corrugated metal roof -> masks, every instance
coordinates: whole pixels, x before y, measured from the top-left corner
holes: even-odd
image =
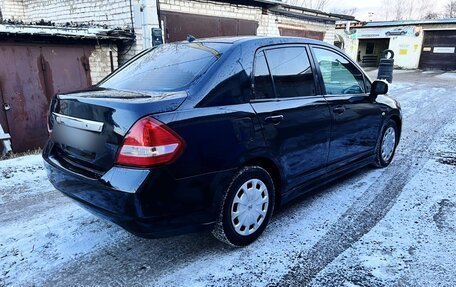
[[[400,26],[415,25],[436,24],[456,24],[456,18],[450,18],[446,19],[440,19],[418,20],[414,20],[392,21],[384,21],[368,22],[362,27],[379,27]]]
[[[0,34],[7,35],[28,36],[58,37],[63,38],[82,39],[105,40],[117,41],[118,40],[129,40],[134,39],[134,35],[130,32],[119,29],[91,28],[56,27],[52,26],[27,25],[13,24],[0,24]]]
[[[317,16],[321,18],[326,17],[329,21],[338,20],[347,20],[354,21],[356,17],[348,15],[334,13],[330,13],[318,10],[295,5],[291,5],[281,0],[214,0],[216,1],[225,3],[240,4],[250,6],[261,6],[266,7],[269,9],[273,8],[277,13],[277,11],[283,14],[294,17],[299,16],[303,16],[300,14]]]

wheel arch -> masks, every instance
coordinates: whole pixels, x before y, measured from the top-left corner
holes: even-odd
[[[280,206],[281,202],[282,190],[283,185],[282,180],[282,176],[279,168],[276,163],[272,160],[266,157],[256,157],[248,160],[242,165],[245,166],[259,166],[263,168],[270,174],[273,181],[274,186],[275,190],[275,204],[276,206]]]
[[[402,129],[402,121],[399,115],[393,114],[391,115],[390,115],[389,119],[393,120],[395,122],[398,129],[398,137],[397,135],[398,140],[400,140]]]

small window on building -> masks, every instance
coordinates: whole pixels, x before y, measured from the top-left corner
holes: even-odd
[[[263,99],[274,98],[274,94],[273,89],[272,82],[267,62],[265,56],[263,52],[258,52],[255,58],[254,86],[255,99]]]
[[[369,55],[373,54],[374,53],[374,49],[375,45],[374,43],[367,43],[366,46],[366,54]]]
[[[316,94],[316,89],[313,74],[306,50],[304,47],[289,47],[285,48],[281,48],[268,50],[266,52],[267,59],[272,76],[277,97],[282,98],[312,96]]]

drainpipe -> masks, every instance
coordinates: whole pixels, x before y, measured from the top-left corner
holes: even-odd
[[[349,34],[350,30],[350,23],[352,22],[348,21],[346,23],[346,29],[345,29],[347,34]]]
[[[156,0],[156,5],[157,13],[159,28],[162,29],[161,17],[160,13],[161,14],[160,4],[160,0]]]

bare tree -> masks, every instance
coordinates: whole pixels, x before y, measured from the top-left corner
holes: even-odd
[[[439,14],[434,10],[436,7],[435,2],[428,0],[383,0],[384,8],[383,6],[386,15],[385,20],[390,20],[389,18],[390,13],[392,16],[392,20],[407,20],[416,19],[414,20],[425,19],[431,17],[435,17]],[[451,0],[455,2],[456,0]]]
[[[353,16],[357,13],[358,9],[356,8],[345,8],[343,9],[339,8],[335,8],[330,11],[331,12],[337,14],[341,14],[346,15]]]
[[[449,18],[456,18],[456,0],[450,0],[445,6],[444,17]]]
[[[284,2],[291,5],[307,8],[319,10],[324,10],[331,0],[285,0]]]
[[[431,19],[435,19],[439,18],[439,14],[434,12],[429,12],[428,14],[423,17],[423,19],[429,20]]]
[[[425,0],[420,0],[416,2],[417,4],[416,18],[417,19],[431,19],[438,18],[439,14],[435,11],[436,6],[434,2],[433,1]]]
[[[393,13],[391,13],[393,9],[392,5],[392,1],[390,0],[382,0],[382,8],[381,10],[383,15],[382,15],[386,21],[390,20],[391,14]]]
[[[393,16],[393,20],[403,20],[404,18],[404,14],[403,3],[404,5],[406,1],[403,2],[397,1],[396,0],[392,6]]]

